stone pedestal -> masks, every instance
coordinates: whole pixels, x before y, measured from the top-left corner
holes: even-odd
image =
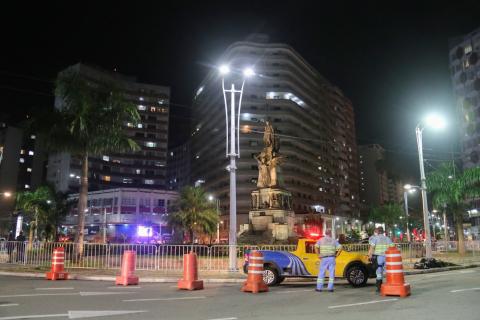
[[[295,214],[291,208],[292,204],[292,198],[291,193],[283,189],[277,188],[261,188],[252,192],[252,210],[249,211],[249,221],[252,226],[252,231],[264,231],[271,230],[273,237],[277,240],[285,240],[289,237],[294,236],[294,232]]]

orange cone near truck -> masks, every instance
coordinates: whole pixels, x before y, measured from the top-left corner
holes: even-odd
[[[395,296],[406,297],[410,295],[410,285],[405,282],[403,270],[403,264],[401,254],[399,250],[395,247],[389,247],[385,253],[386,261],[386,283],[382,284],[381,289],[381,296]]]
[[[64,280],[68,279],[68,274],[64,269],[65,252],[63,247],[59,247],[54,249],[52,257],[51,270],[51,271],[46,273],[46,279],[49,280]]]
[[[263,262],[263,255],[261,252],[254,250],[249,257],[248,264],[248,274],[247,279],[240,291],[247,292],[257,293],[262,292],[268,292],[268,286],[263,280],[264,267]]]

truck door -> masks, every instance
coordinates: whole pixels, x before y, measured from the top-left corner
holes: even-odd
[[[306,241],[305,244],[305,252],[302,256],[301,258],[308,272],[312,275],[317,276],[319,270],[320,260],[318,256],[315,252],[315,241]]]

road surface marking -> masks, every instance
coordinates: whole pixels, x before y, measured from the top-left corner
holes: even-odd
[[[23,297],[27,297],[46,296],[76,296],[74,295],[87,296],[108,295],[130,294],[135,293],[137,292],[80,292],[78,293],[48,293],[28,294],[6,295],[4,295],[0,296],[0,298],[6,298]]]
[[[239,318],[233,317],[229,317],[227,318],[222,318],[208,319],[209,320],[235,320]]]
[[[130,310],[120,311],[116,310],[94,311],[86,311],[68,311],[68,313],[62,314],[57,314],[35,315],[14,316],[4,317],[0,317],[0,320],[5,320],[28,319],[51,318],[58,317],[62,317],[70,319],[74,319],[89,318],[119,315],[149,312],[145,310]]]
[[[13,306],[17,306],[20,304],[14,303],[7,303],[3,304],[0,304],[0,307],[8,307]]]
[[[475,272],[474,270],[462,270],[464,271],[459,271],[460,275],[461,274],[476,273]]]
[[[35,290],[72,290],[75,288],[73,287],[55,287],[57,288],[53,287],[46,287],[44,288],[35,288]]]
[[[123,302],[131,302],[150,301],[166,301],[185,300],[204,299],[207,297],[205,296],[194,296],[192,297],[186,297],[168,298],[153,298],[139,299],[135,299],[123,300]]]
[[[349,304],[342,305],[330,306],[327,308],[332,309],[346,307],[356,306],[363,305],[379,303],[384,302],[391,302],[399,300],[396,298],[392,298],[394,299],[377,300],[365,302]]]
[[[464,289],[452,290],[449,292],[453,293],[461,292],[470,291],[476,291],[480,290],[480,288],[466,288],[468,289]]]
[[[303,289],[301,290],[292,290],[282,291],[274,292],[277,294],[284,294],[300,292],[314,292],[314,289]]]
[[[112,286],[110,287],[106,287],[109,289],[122,289],[126,288],[128,289],[132,289],[143,288],[140,286]]]

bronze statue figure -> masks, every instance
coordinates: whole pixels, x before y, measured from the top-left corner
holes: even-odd
[[[258,163],[258,167],[259,173],[257,183],[257,187],[261,188],[270,187],[278,187],[277,168],[281,163],[284,157],[279,154],[279,139],[275,135],[274,129],[272,125],[267,121],[265,127],[263,139],[265,146],[263,150],[255,157]]]

